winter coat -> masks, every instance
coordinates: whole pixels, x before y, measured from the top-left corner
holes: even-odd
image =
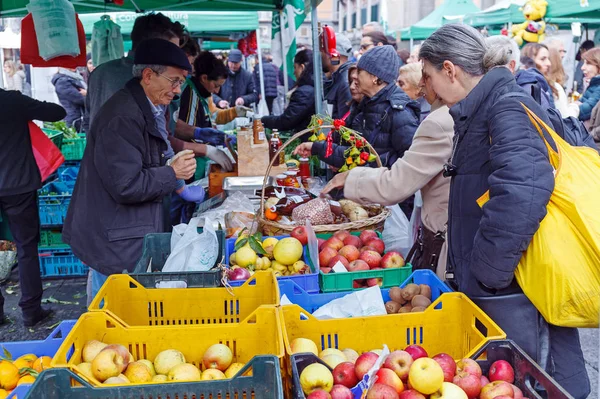
[[[263,62],[264,87],[266,97],[276,98],[278,94],[277,90],[279,69],[271,62]],[[261,91],[260,76],[259,65],[257,64],[254,68],[254,72],[253,76],[255,90],[259,95]]]
[[[35,191],[41,187],[41,176],[33,154],[28,122],[34,120],[53,122],[63,119],[66,114],[65,110],[58,104],[44,102],[33,99],[17,91],[0,89],[0,134],[0,197],[17,195]]]
[[[600,100],[600,75],[597,75],[590,80],[590,83],[587,89],[579,101],[581,102],[579,107],[580,109],[579,120],[586,121],[590,119],[592,110],[595,106]]]
[[[164,153],[168,146],[159,131],[147,97],[138,79],[132,79],[101,107],[87,137],[87,143],[80,170],[69,208],[63,231],[63,238],[71,247],[75,255],[90,267],[104,275],[120,273],[124,270],[132,271],[142,252],[143,239],[146,234],[164,232],[163,198],[171,194],[176,187],[177,180],[173,168],[165,165]]]
[[[450,189],[448,231],[449,252],[448,267],[454,270],[456,282],[459,290],[470,296],[490,296],[522,292],[514,278],[514,271],[546,213],[546,207],[554,187],[554,177],[544,142],[530,121],[521,104],[524,104],[549,125],[550,121],[538,103],[529,96],[508,97],[495,101],[505,93],[522,91],[508,68],[494,68],[484,76],[467,97],[450,108],[450,113],[455,123],[455,150],[450,164],[455,166]],[[489,200],[481,208],[477,201],[489,191]]]
[[[224,100],[228,102],[230,106],[235,106],[235,101],[241,97],[244,101],[243,105],[248,106],[258,101],[258,94],[255,88],[253,76],[251,73],[242,68],[237,72],[233,72],[229,71],[229,75],[221,89],[219,95],[213,95],[214,102],[218,105],[220,101]]]
[[[539,96],[541,101],[537,101],[542,105],[542,109],[555,108],[553,94],[547,81],[541,72],[533,67],[529,69],[519,71],[515,76],[517,84],[526,91],[526,93],[537,99]]]
[[[448,201],[450,185],[449,179],[443,176],[443,167],[451,155],[454,132],[454,122],[447,107],[443,105],[438,101],[432,105],[432,112],[420,125],[416,132],[412,144],[405,154],[392,165],[391,169],[358,167],[351,170],[347,177],[344,188],[344,197],[362,203],[378,203],[384,205],[392,205],[406,200],[420,190],[423,198],[423,206],[421,217],[423,225],[432,232],[445,231],[448,218]],[[437,274],[443,279],[447,258],[447,247],[445,243],[439,259]]]
[[[350,122],[346,124],[360,133],[373,147],[379,155],[384,166],[391,167],[397,159],[402,157],[407,149],[411,146],[413,138],[419,124],[420,107],[418,103],[412,100],[395,84],[389,84],[372,98],[365,97],[355,112],[349,116]],[[326,142],[315,142],[312,147],[312,153],[328,164],[337,168],[343,166],[345,161],[344,152],[347,148],[345,145],[333,144],[333,154],[329,157],[325,158]]]
[[[421,122],[426,119],[431,112],[431,106],[424,97],[420,97],[416,100],[419,104],[421,113],[420,114],[420,120]]]
[[[325,98],[328,104],[333,106],[331,116],[335,119],[340,119],[349,111],[349,103],[351,102],[352,98],[349,87],[348,76],[348,68],[354,64],[347,62],[342,64],[338,70],[332,74],[331,79],[324,83],[324,88]]]
[[[315,107],[314,88],[311,82],[308,81],[293,89],[288,106],[281,115],[275,116],[274,115],[261,117],[264,127],[271,129],[277,129],[281,131],[288,131],[298,132],[307,128],[310,123],[312,117],[315,113]]]
[[[596,143],[600,143],[600,101],[593,109],[591,114],[590,121],[589,133],[593,138]]]
[[[82,76],[77,73],[67,73],[71,71],[60,72],[60,71],[52,77],[51,81],[55,88],[56,93],[61,104],[67,112],[65,120],[68,126],[72,126],[74,122],[83,118],[85,111],[85,96],[78,91],[81,89],[87,90],[87,86],[84,81]],[[81,78],[76,78],[77,75]]]

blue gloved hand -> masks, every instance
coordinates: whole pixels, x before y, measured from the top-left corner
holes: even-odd
[[[216,129],[210,128],[196,128],[194,132],[194,139],[199,140],[207,144],[218,146],[223,146],[225,139],[225,133]]]
[[[234,147],[237,143],[237,136],[233,134],[226,134],[226,138],[229,142],[230,141],[232,147]]]
[[[203,187],[194,185],[185,185],[183,189],[179,194],[182,199],[188,202],[200,203],[204,200],[205,196],[205,191]]]

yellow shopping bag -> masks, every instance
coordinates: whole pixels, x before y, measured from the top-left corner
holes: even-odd
[[[573,147],[566,142],[529,109],[523,105],[532,123],[546,144],[551,164],[555,169],[555,187],[547,207],[547,214],[519,263],[515,273],[518,282],[526,295],[550,324],[567,327],[598,327],[600,310],[600,157],[595,150],[585,147]],[[543,133],[544,129],[554,141],[558,151],[552,149]]]

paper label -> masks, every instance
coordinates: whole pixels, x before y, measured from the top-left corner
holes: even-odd
[[[289,198],[296,203],[302,203],[304,201],[302,197],[300,196],[290,196]]]
[[[263,131],[259,131],[258,134],[259,141],[264,141],[266,139],[265,132]]]
[[[341,273],[348,272],[348,271],[344,265],[339,261],[333,266],[332,270],[336,273]]]

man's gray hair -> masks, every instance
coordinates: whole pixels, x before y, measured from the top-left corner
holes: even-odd
[[[373,28],[374,31],[383,32],[384,32],[383,26],[378,22],[374,21],[370,22],[369,22],[363,25],[363,29],[365,27],[369,27]]]
[[[134,64],[132,70],[133,77],[137,78],[141,78],[144,70],[146,69],[150,69],[156,73],[161,74],[167,71],[167,66],[162,65],[142,64]]]
[[[518,44],[512,39],[502,35],[487,37],[486,42],[488,49],[484,59],[484,65],[488,67],[488,69],[497,66],[508,66],[511,61],[515,61],[515,70],[518,70],[520,66],[520,50]]]
[[[448,24],[439,28],[427,39],[422,43],[418,58],[429,61],[436,69],[441,70],[445,61],[449,61],[460,68],[468,74],[474,76],[480,76],[486,73],[488,68],[484,66],[484,57],[487,51],[487,47],[483,37],[477,30],[467,25],[459,24]]]

